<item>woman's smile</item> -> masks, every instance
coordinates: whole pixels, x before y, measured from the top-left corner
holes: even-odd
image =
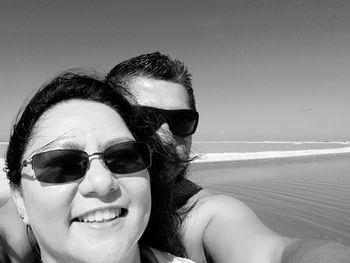
[[[93,211],[87,212],[80,216],[73,218],[72,225],[76,225],[80,227],[85,227],[94,229],[99,230],[111,228],[119,224],[127,218],[128,212],[127,208],[121,207],[107,207],[105,208],[97,209]]]

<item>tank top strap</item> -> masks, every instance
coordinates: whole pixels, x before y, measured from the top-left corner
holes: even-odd
[[[157,261],[155,262],[164,263],[194,263],[194,261],[185,258],[177,257],[166,252],[160,251],[156,249],[152,248],[149,248],[152,252],[154,256],[155,256]]]
[[[159,262],[153,252],[149,247],[145,246],[140,246],[140,251],[141,263],[159,263]]]

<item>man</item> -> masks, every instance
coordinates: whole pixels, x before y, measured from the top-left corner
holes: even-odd
[[[127,88],[137,102],[142,105],[144,110],[150,113],[149,116],[160,115],[160,118],[153,118],[158,126],[158,133],[165,144],[173,144],[176,148],[179,155],[185,157],[189,156],[192,144],[192,135],[195,131],[198,123],[198,116],[191,81],[191,77],[183,63],[177,60],[171,60],[170,58],[159,53],[153,53],[139,56],[123,62],[115,66],[109,73],[105,79],[115,82]],[[177,190],[178,196],[176,200],[178,203],[178,207],[182,207],[190,197],[202,190],[202,188],[188,180],[184,180]],[[162,121],[163,117],[172,121]],[[183,167],[178,167],[180,174]]]
[[[252,210],[243,203],[236,199],[221,195],[213,195],[188,180],[184,180],[179,183],[175,192],[175,198],[179,209],[186,209],[186,207],[195,206],[187,216],[182,226],[181,233],[188,257],[197,262],[260,263],[268,263],[281,262],[286,263],[301,262],[350,262],[350,249],[337,242],[318,240],[300,240],[283,237],[273,232],[261,223]],[[158,114],[163,121],[160,126],[158,131],[164,142],[174,144],[180,155],[189,155],[192,141],[191,135],[195,132],[196,123],[193,125],[193,118],[182,117],[172,118],[180,110],[187,110],[188,114],[195,112],[196,106],[191,83],[191,76],[183,63],[166,55],[156,52],[135,57],[116,65],[109,73],[105,79],[114,81],[126,87],[145,110]],[[177,128],[178,126],[191,127],[191,120],[193,129]]]

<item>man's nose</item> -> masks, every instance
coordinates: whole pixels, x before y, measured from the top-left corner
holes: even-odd
[[[170,144],[174,143],[175,138],[171,131],[168,123],[166,122],[165,121],[157,131],[157,133],[165,144]]]

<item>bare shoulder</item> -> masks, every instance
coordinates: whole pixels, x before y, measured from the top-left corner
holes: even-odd
[[[223,216],[228,218],[237,220],[240,219],[254,218],[256,217],[253,211],[244,203],[236,198],[225,195],[211,194],[208,190],[203,189],[195,195],[187,202],[186,207],[192,207],[192,208],[185,221],[186,224],[192,224],[193,221],[197,225],[198,223],[203,224],[204,228],[212,219],[220,215],[221,219]]]
[[[182,230],[185,245],[190,257],[194,260],[201,262],[205,259],[213,259],[217,262],[232,262],[234,258],[236,262],[277,262],[284,248],[292,240],[280,236],[266,227],[246,204],[235,198],[224,195],[213,195],[204,190],[204,192],[200,192],[190,200],[194,206],[184,222]],[[255,251],[254,255],[250,251]]]
[[[187,233],[191,233],[191,236],[195,235],[201,235],[207,227],[213,223],[213,220],[219,218],[222,220],[230,220],[230,222],[234,222],[237,224],[244,221],[246,225],[247,219],[253,223],[258,221],[258,220],[255,214],[246,204],[239,200],[235,198],[229,196],[223,195],[216,195],[212,194],[205,190],[202,190],[190,199],[186,205],[187,206],[193,206],[190,212],[186,218],[183,225]]]

